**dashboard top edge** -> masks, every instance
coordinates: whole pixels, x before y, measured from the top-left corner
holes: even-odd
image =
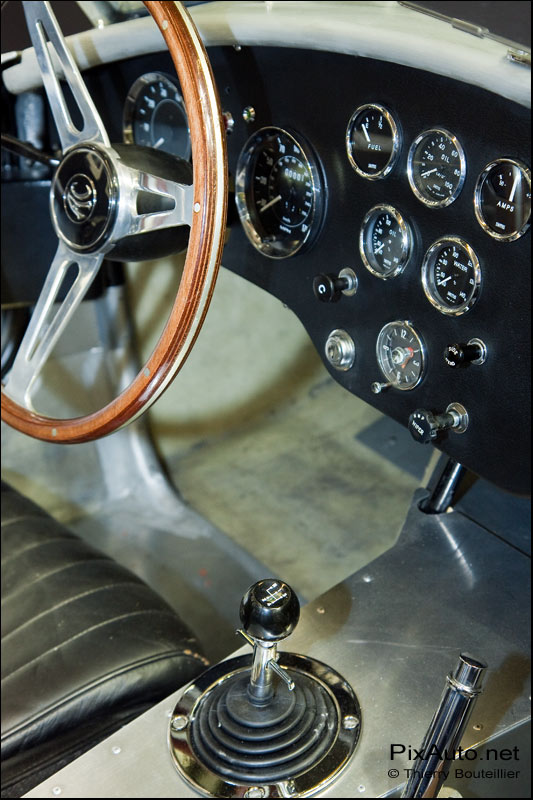
[[[206,46],[235,45],[271,46],[312,49],[362,56],[413,67],[449,77],[483,88],[527,107],[531,106],[530,69],[510,61],[507,57],[508,46],[490,39],[475,37],[440,20],[424,15],[393,2],[338,3],[326,2],[270,3],[254,2],[240,3],[237,11],[233,2],[215,2],[192,7],[190,11]],[[81,70],[127,58],[162,51],[161,35],[151,19],[145,17],[79,33],[66,39]],[[16,94],[36,88],[41,83],[34,54],[31,50],[25,50],[19,63],[5,70],[4,79],[8,90]],[[302,12],[306,14],[306,26],[301,26]]]

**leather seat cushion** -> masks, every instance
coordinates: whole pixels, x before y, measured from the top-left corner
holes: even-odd
[[[37,506],[2,482],[1,539],[2,602],[1,643],[2,754],[3,760],[79,725],[158,701],[198,675],[207,665],[196,638],[172,609],[135,575],[77,537]]]

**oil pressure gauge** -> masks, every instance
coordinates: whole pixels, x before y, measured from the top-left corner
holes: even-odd
[[[433,129],[421,133],[413,142],[408,153],[408,179],[412,190],[418,199],[427,206],[435,208],[448,206],[457,198],[463,186],[466,174],[466,158],[462,147],[457,137],[447,131],[440,129]]]
[[[444,314],[455,316],[463,314],[469,310],[475,302],[479,293],[481,282],[481,268],[476,254],[469,244],[458,237],[451,236],[442,238],[433,243],[426,253],[422,267],[422,284],[427,297],[434,307]]]
[[[359,242],[360,253],[364,264],[370,272],[380,278],[385,279],[395,277],[403,271],[411,255],[413,238],[410,226],[393,206],[379,204],[375,206],[366,214],[361,227]]]
[[[376,353],[379,366],[386,380],[387,384],[404,391],[412,389],[420,383],[425,369],[426,353],[423,341],[410,322],[406,321],[394,321],[385,325],[379,333],[376,346]]]

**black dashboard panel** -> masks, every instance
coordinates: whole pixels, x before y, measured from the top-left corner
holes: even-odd
[[[312,146],[320,162],[326,187],[327,203],[322,229],[311,248],[286,259],[274,260],[258,252],[245,236],[230,195],[231,232],[223,257],[224,266],[260,286],[291,308],[302,321],[333,377],[348,390],[405,425],[414,409],[424,408],[440,414],[453,402],[461,403],[469,413],[469,424],[466,433],[443,432],[435,442],[437,447],[478,474],[508,490],[525,495],[530,492],[530,231],[514,242],[499,242],[484,232],[475,218],[473,198],[477,178],[489,162],[506,156],[529,164],[530,111],[489,92],[448,78],[384,62],[316,51],[246,47],[209,49],[223,110],[231,113],[236,123],[228,141],[230,179],[234,178],[238,156],[249,137],[263,126],[280,126],[304,137]],[[460,236],[475,250],[482,268],[482,282],[478,301],[467,313],[457,317],[443,315],[427,301],[421,282],[422,256],[434,241],[444,236]],[[408,146],[422,131],[432,128],[445,128],[459,138],[467,157],[466,179],[457,200],[445,208],[428,208],[414,196],[407,179]],[[395,166],[383,180],[368,181],[352,170],[345,148],[346,127],[355,109],[365,103],[378,103],[391,110],[401,127],[402,145]],[[414,253],[403,273],[383,281],[364,268],[358,248],[359,231],[366,212],[377,203],[391,204],[410,222],[414,236]],[[376,395],[371,391],[372,382],[383,380],[376,358],[376,341],[382,326],[394,320],[408,320],[420,334],[427,349],[427,368],[421,383],[408,392],[390,388]],[[170,58],[162,54],[94,70],[86,76],[103,117],[116,138],[120,133],[121,106],[130,84],[144,72],[157,69],[173,73]],[[358,276],[358,293],[329,304],[319,302],[313,294],[313,279],[322,272],[335,273],[349,266]],[[325,342],[333,329],[345,329],[355,342],[356,353],[354,366],[343,373],[331,367],[324,355]],[[453,369],[445,363],[442,351],[451,343],[465,343],[474,337],[483,340],[487,349],[486,363]],[[248,106],[255,108],[255,120],[245,123],[242,112]]]

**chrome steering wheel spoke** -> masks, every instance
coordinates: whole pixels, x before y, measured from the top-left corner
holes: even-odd
[[[65,40],[48,2],[39,2],[33,0],[23,2],[27,24],[46,92],[57,128],[63,151],[81,143],[92,143],[109,146],[109,140],[102,121],[90,96],[76,64],[66,45]],[[64,92],[59,82],[60,78],[65,80],[76,103],[82,119],[82,127],[78,130],[71,117]]]
[[[194,189],[192,185],[183,184],[142,171],[132,171],[132,179],[129,207],[130,222],[126,235],[133,235],[178,226],[186,225],[191,226],[193,211],[193,195]]]
[[[8,392],[10,397],[28,408],[32,408],[30,396],[36,379],[42,370],[59,338],[62,334],[99,270],[103,258],[103,254],[76,254],[64,242],[60,241],[58,247],[15,360],[7,379]],[[77,265],[77,274],[72,285],[60,305],[53,308],[66,275],[72,265]]]

